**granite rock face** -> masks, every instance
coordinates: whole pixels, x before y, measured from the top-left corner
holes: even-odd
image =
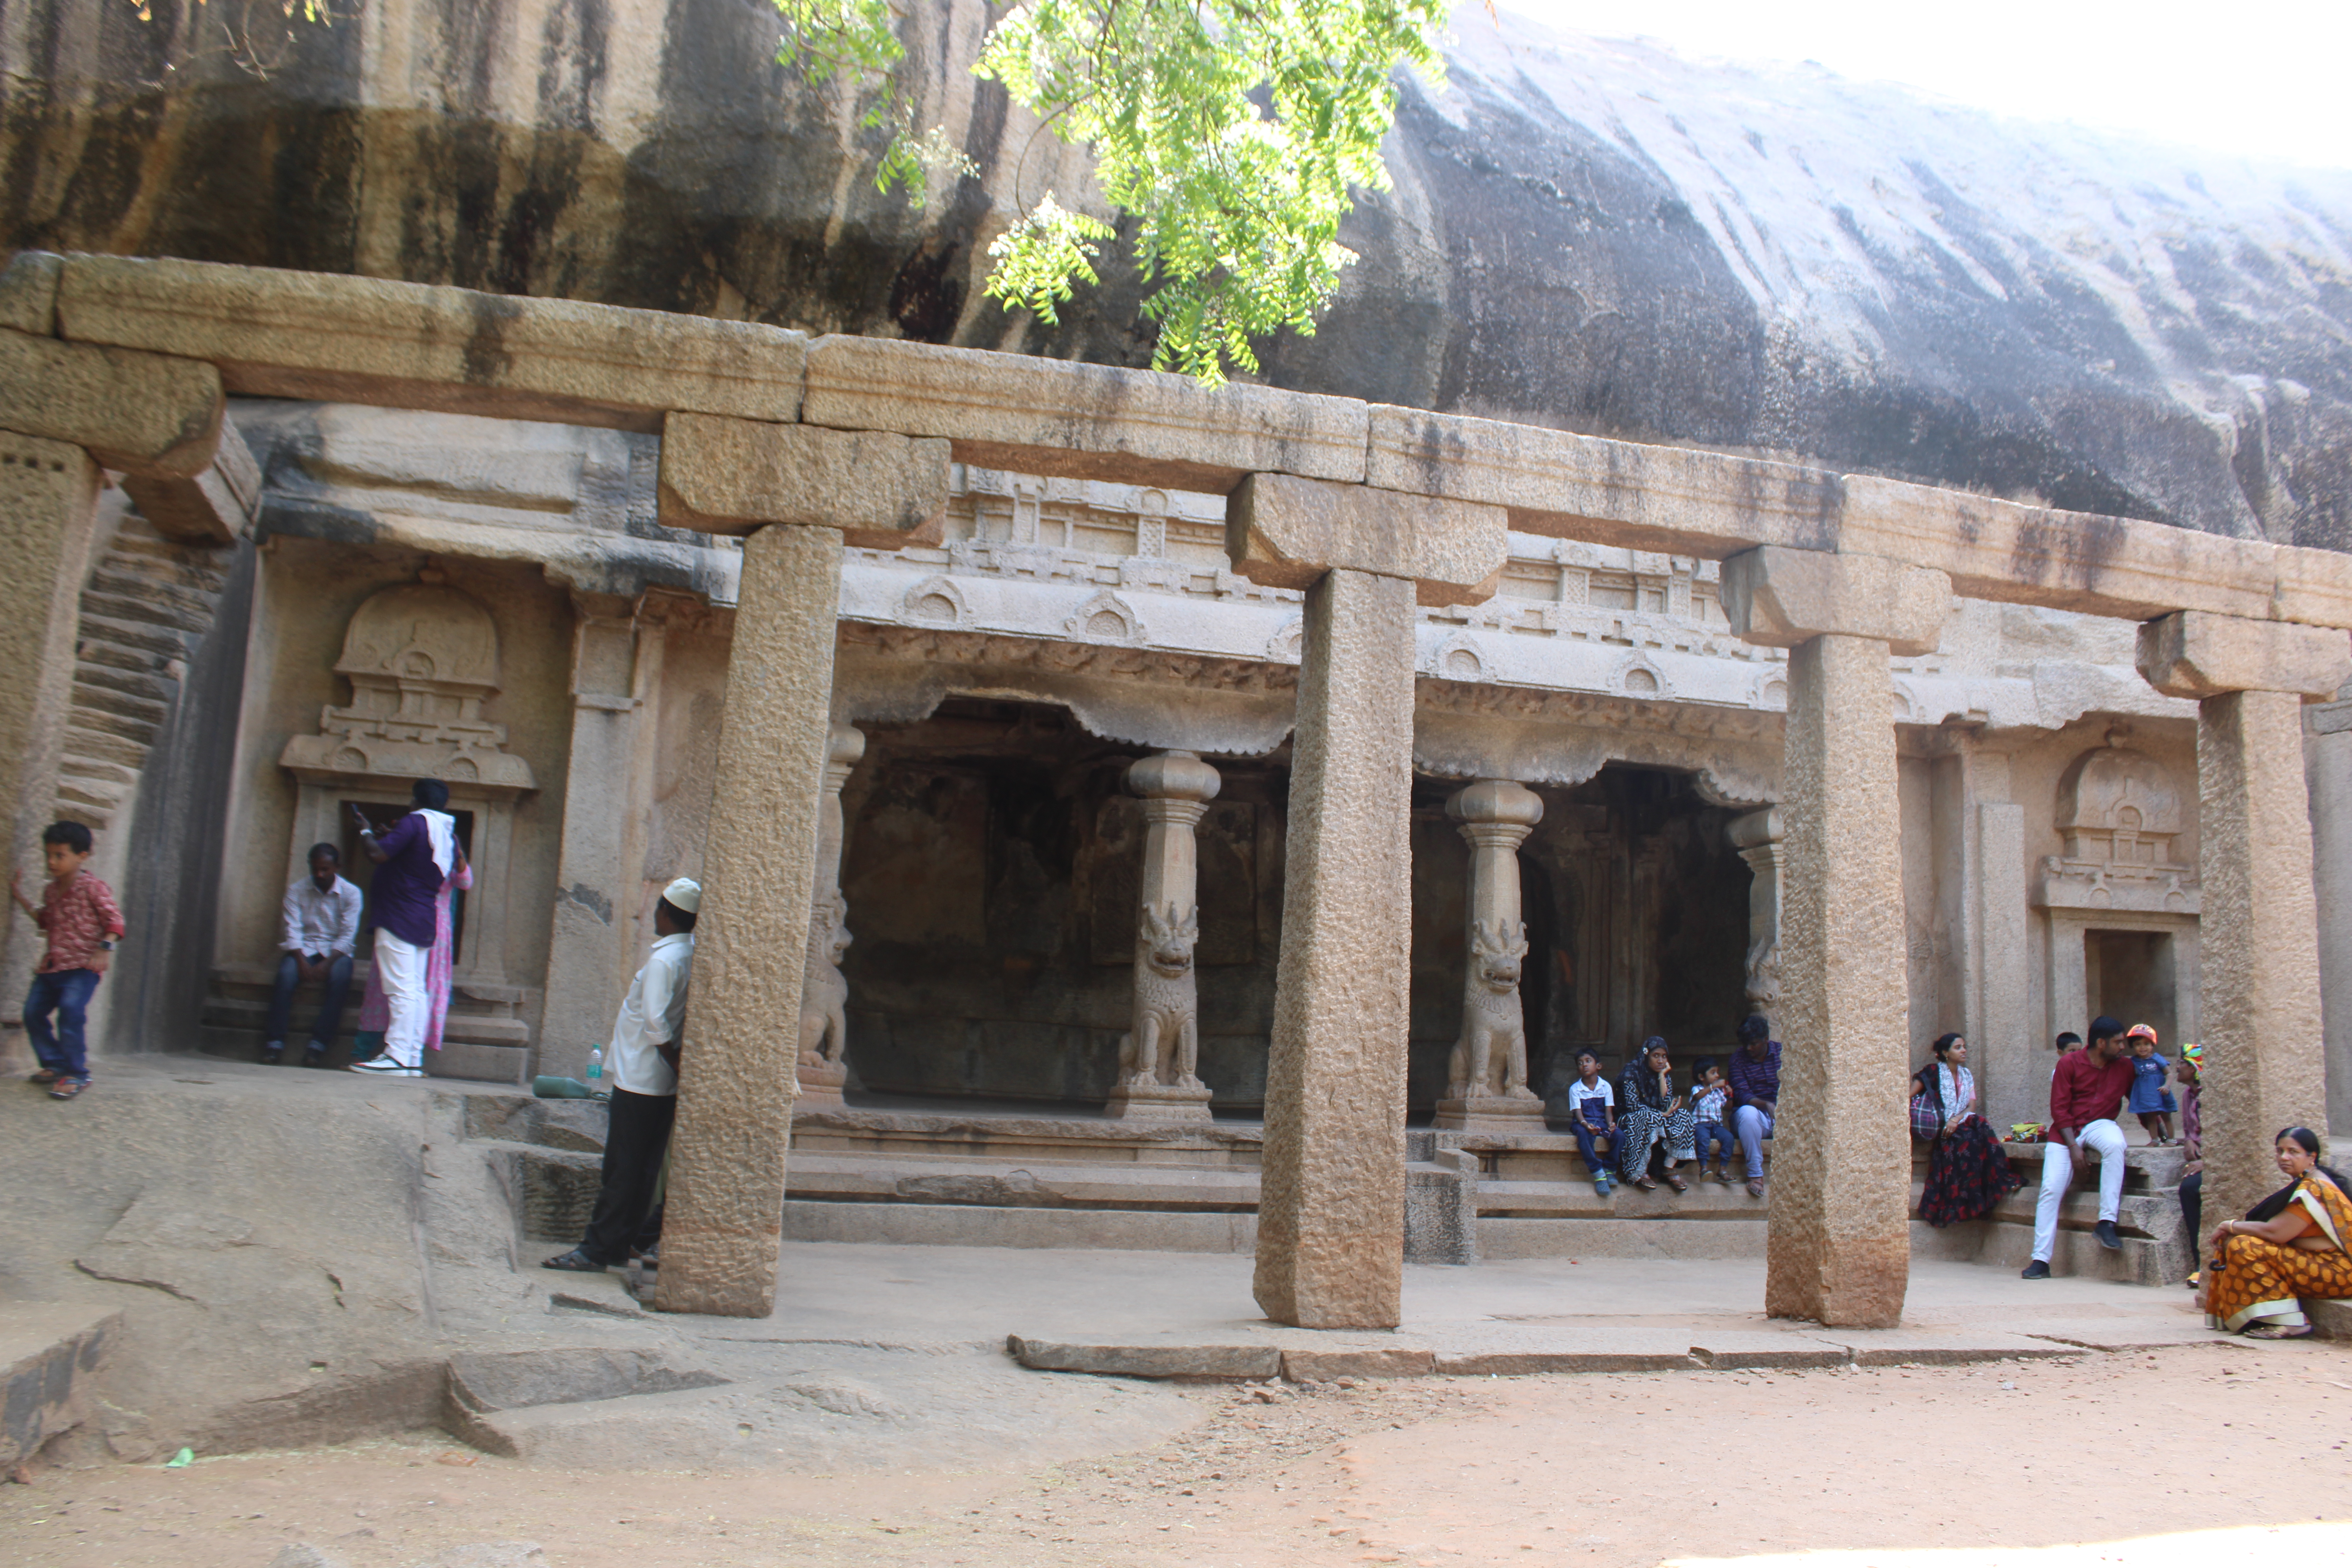
[[[1465,6],[1444,87],[1408,86],[1390,153],[1397,188],[1363,203],[1344,237],[1363,257],[1318,336],[1271,344],[1266,378],[1282,386],[1619,437],[1767,454],[2298,544],[2352,548],[2352,175],[2274,170],[2020,125],[1815,72],[1693,65],[1647,47],[1570,37]],[[1132,274],[1115,271],[1050,329],[1002,313],[978,289],[1013,192],[1083,191],[1078,163],[968,70],[985,17],[972,0],[926,0],[904,27],[920,114],[944,122],[982,171],[917,206],[872,188],[873,147],[854,112],[774,65],[774,16],[734,0],[369,0],[353,18],[251,40],[273,68],[256,76],[193,39],[207,13],[31,0],[0,39],[0,245],[226,259],[1137,365],[1150,354]]]

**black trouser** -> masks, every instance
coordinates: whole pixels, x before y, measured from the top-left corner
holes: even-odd
[[[676,1108],[675,1096],[647,1096],[616,1089],[612,1092],[608,1133],[603,1160],[601,1190],[581,1248],[593,1261],[610,1266],[626,1261],[629,1247],[647,1217],[669,1142]]]
[[[339,1033],[352,973],[352,958],[347,954],[334,954],[329,959],[320,1011],[312,1026],[310,1039],[312,1049],[331,1046]],[[266,1040],[281,1045],[285,1042],[295,995],[301,983],[301,959],[289,951],[283,953],[275,981],[267,1021]]]
[[[2200,1233],[2202,1173],[2199,1172],[2185,1178],[2179,1186],[2179,1196],[2188,1232],[2193,1267],[2200,1267],[2205,1241]]]

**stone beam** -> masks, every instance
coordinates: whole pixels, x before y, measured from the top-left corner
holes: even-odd
[[[2179,608],[2332,626],[2352,626],[2352,555],[2231,539],[2154,522],[2039,508],[1956,491],[1687,448],[1633,444],[1546,428],[1405,408],[1372,406],[1366,481],[1375,486],[1507,507],[1513,529],[1542,536],[1718,559],[1760,545],[1867,554],[1945,573],[1961,595],[2141,620]]]
[[[1501,508],[1262,472],[1244,479],[1227,504],[1227,549],[1238,574],[1264,585],[1306,590],[1328,570],[1338,568],[1414,581],[1418,603],[1432,605],[1483,603],[1496,592],[1508,552],[1507,516]]]
[[[56,335],[56,298],[64,258],[55,254],[35,251],[19,251],[0,270],[0,328],[40,337]]]
[[[224,409],[221,374],[213,365],[197,360],[72,343],[0,330],[0,429],[79,445],[104,468],[157,477],[188,478],[204,471],[214,461]]]
[[[2341,632],[2190,614],[2168,616],[2142,626],[2137,658],[2142,675],[2165,694],[2199,700],[2201,1025],[2205,1049],[2202,1109],[2207,1205],[2218,1218],[2239,1215],[2277,1184],[2271,1142],[2280,1129],[2299,1124],[2326,1133],[2326,1095],[2312,834],[2305,767],[2302,705],[2306,699],[2331,696],[2352,674],[2352,647]]]
[[[1736,633],[1768,646],[1790,647],[1782,806],[1780,970],[1784,1051],[1769,1207],[1767,1313],[1859,1328],[1899,1325],[1907,1284],[1909,1184],[1903,1084],[1909,1066],[1906,937],[1896,763],[1887,658],[1893,642],[1919,652],[1934,647],[1950,593],[1941,574],[1878,559],[1765,548],[1724,563],[1724,604]]]
[[[806,336],[754,323],[360,278],[173,260],[74,256],[63,259],[55,312],[60,337],[213,362],[232,393],[405,407],[654,431],[671,409],[789,423],[799,416]]]
[[[190,478],[125,475],[123,489],[141,512],[166,537],[189,544],[226,546],[246,534],[257,512],[263,481],[258,465],[232,421],[224,414],[216,449],[212,464]]]
[[[1353,400],[1232,384],[1208,390],[1180,375],[856,336],[825,336],[809,348],[804,419],[808,424],[949,438],[959,460],[985,467],[1060,477],[1110,479],[1217,493],[1229,492],[1250,471],[1276,471],[1352,483],[1364,479],[1366,405]]]
[[[772,523],[834,527],[842,531],[850,545],[883,549],[939,542],[947,506],[950,459],[948,441],[870,431],[845,431],[675,412],[664,421],[659,477],[660,521],[667,526],[716,534],[744,534]]]
[[[818,849],[821,782],[826,762],[843,536],[837,529],[777,525],[747,539],[723,711],[668,1181],[656,1307],[665,1310],[764,1318],[773,1310],[795,1077],[795,1047]]]

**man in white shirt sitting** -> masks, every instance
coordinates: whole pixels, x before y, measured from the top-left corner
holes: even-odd
[[[340,850],[331,843],[319,843],[308,854],[310,875],[294,880],[284,896],[280,962],[275,980],[260,1061],[268,1066],[282,1063],[287,1032],[296,991],[304,984],[321,981],[325,987],[320,1011],[312,1026],[303,1064],[318,1068],[338,1035],[351,983],[354,952],[362,918],[362,895],[356,886],[340,875]]]
[[[667,1152],[675,1113],[680,1030],[685,1014],[700,891],[698,882],[679,878],[666,888],[655,912],[656,941],[617,1016],[606,1061],[612,1093],[600,1192],[583,1240],[576,1248],[542,1263],[550,1270],[593,1272],[627,1261],[630,1244],[647,1217]]]

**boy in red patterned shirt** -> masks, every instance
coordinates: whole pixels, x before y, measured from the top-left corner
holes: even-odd
[[[90,829],[79,823],[60,820],[44,830],[43,842],[49,879],[37,908],[23,896],[20,874],[12,873],[11,896],[47,935],[47,945],[22,1012],[24,1026],[42,1065],[30,1081],[51,1084],[51,1098],[70,1100],[89,1087],[85,1023],[88,1005],[126,928],[110,888],[84,868],[94,848]]]

